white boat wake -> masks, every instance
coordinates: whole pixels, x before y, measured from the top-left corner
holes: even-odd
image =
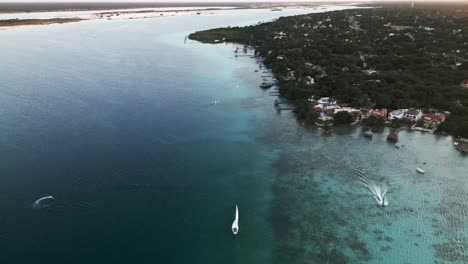
[[[374,197],[378,204],[382,206],[387,206],[388,204],[388,200],[385,199],[385,196],[387,192],[387,190],[382,190],[379,186],[373,185],[372,184],[370,188],[368,185],[368,187],[372,192],[374,195]]]
[[[381,188],[381,187],[369,182],[364,176],[360,175],[359,177],[364,184],[372,193],[375,199],[379,205],[383,206],[387,206],[389,203],[385,196],[386,195],[388,190]]]
[[[36,209],[39,209],[47,207],[51,205],[55,202],[55,198],[52,196],[47,196],[40,198],[33,202],[32,207]]]

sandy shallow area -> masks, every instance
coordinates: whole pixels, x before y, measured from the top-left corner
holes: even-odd
[[[86,20],[114,20],[149,19],[172,16],[197,16],[220,15],[227,11],[239,11],[243,9],[269,9],[273,12],[280,12],[287,9],[309,9],[313,12],[321,11],[323,12],[332,10],[337,6],[327,5],[299,5],[295,4],[273,5],[266,5],[254,5],[247,7],[238,7],[234,6],[230,7],[223,6],[197,7],[176,7],[154,8],[123,9],[83,11],[70,11],[48,12],[35,12],[13,13],[0,13],[0,20],[17,19],[33,19],[78,18]],[[16,26],[10,26],[0,27],[0,30],[14,29],[20,27],[43,26],[41,25],[20,25]],[[350,4],[338,6],[352,6]]]
[[[13,19],[41,19],[64,18],[69,18],[74,17],[85,19],[97,19],[109,15],[116,17],[128,18],[131,17],[143,17],[146,15],[161,15],[159,14],[171,15],[180,14],[178,15],[195,14],[198,12],[205,12],[211,10],[216,10],[231,9],[236,7],[218,7],[214,6],[212,7],[181,7],[159,8],[147,8],[131,9],[109,10],[78,11],[41,12],[8,13],[0,13],[0,20]]]

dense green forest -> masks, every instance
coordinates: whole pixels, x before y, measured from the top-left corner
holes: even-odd
[[[208,30],[191,34],[188,38],[208,43],[234,42],[255,47],[255,52],[264,59],[264,64],[270,69],[279,81],[280,92],[283,96],[296,101],[298,118],[312,120],[314,113],[307,105],[307,99],[312,97],[330,96],[337,99],[339,103],[357,107],[365,106],[392,109],[416,107],[425,110],[449,111],[451,115],[438,130],[460,136],[468,137],[468,89],[459,85],[463,79],[468,79],[468,25],[467,6],[454,6],[443,8],[365,8],[279,18],[275,21],[246,27],[232,27]],[[315,85],[307,85],[306,76],[314,77]]]

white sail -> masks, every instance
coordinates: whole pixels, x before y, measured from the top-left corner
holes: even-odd
[[[239,230],[238,223],[239,218],[238,207],[236,203],[236,205],[235,218],[232,225],[232,231],[235,235],[237,234]]]

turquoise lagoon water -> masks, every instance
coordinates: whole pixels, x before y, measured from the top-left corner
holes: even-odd
[[[451,138],[404,131],[400,133],[399,150],[385,141],[388,131],[377,133],[371,141],[361,136],[361,128],[340,128],[328,137],[297,123],[289,110],[277,114],[272,105],[274,98],[258,87],[262,74],[253,71],[259,66],[249,57],[235,57],[232,44],[210,45],[183,41],[186,35],[196,30],[226,25],[252,24],[279,16],[311,12],[311,9],[274,12],[264,10],[224,11],[212,16],[173,17],[147,20],[93,21],[72,24],[22,28],[0,32],[0,47],[3,51],[0,75],[0,209],[0,262],[5,263],[361,263],[463,263],[467,261],[467,191],[468,157],[454,150]],[[387,188],[388,208],[378,207],[370,192],[362,183],[360,176]],[[55,196],[56,204],[41,210],[32,209],[32,201],[47,195]],[[235,204],[240,205],[240,235],[234,237],[231,232]],[[426,174],[417,174],[415,167],[425,168]]]

